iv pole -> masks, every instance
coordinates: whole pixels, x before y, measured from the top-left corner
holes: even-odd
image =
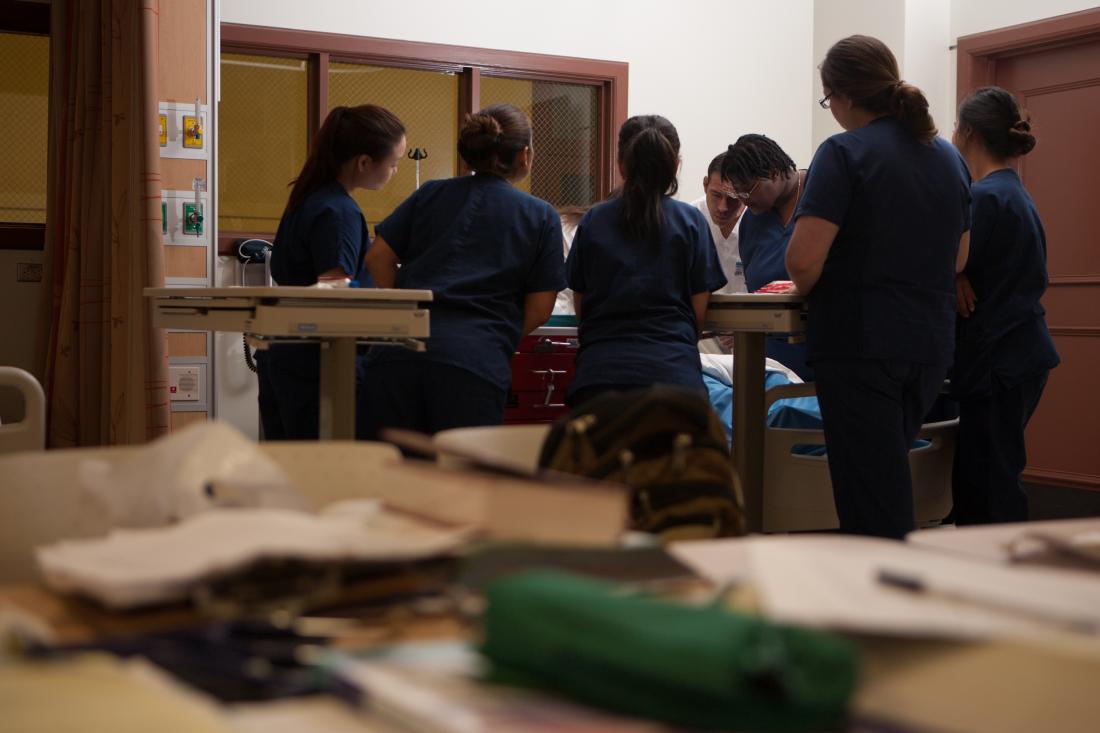
[[[420,162],[428,157],[428,152],[426,149],[414,148],[408,151],[407,157],[415,161],[415,185],[417,190],[420,186]]]

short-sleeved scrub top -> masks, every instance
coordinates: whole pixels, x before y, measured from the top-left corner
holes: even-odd
[[[560,217],[550,204],[524,192],[497,176],[478,174],[425,183],[377,227],[377,231],[401,261],[395,282],[396,288],[431,289],[430,322],[431,335],[422,354],[398,347],[373,347],[367,364],[419,360],[442,363],[464,369],[506,391],[511,382],[510,361],[522,334],[525,299],[528,293],[562,290],[564,283]]]
[[[940,137],[926,143],[914,139],[895,118],[881,117],[860,128],[832,136],[819,147],[810,166],[796,218],[809,215],[821,218],[840,226],[819,279],[809,296],[808,339],[810,362],[828,358],[888,360],[942,366],[952,363],[955,322],[955,262],[960,238],[970,227],[969,171],[957,150]]]
[[[372,284],[363,264],[363,258],[370,243],[366,221],[358,205],[340,183],[334,181],[319,188],[294,210],[285,214],[279,225],[271,258],[271,274],[277,284],[287,286],[309,286],[317,282],[319,275],[339,267],[351,278],[366,287]]]
[[[720,289],[727,281],[720,264],[707,221],[698,209],[667,197],[662,202],[663,229],[657,241],[641,241],[628,236],[621,223],[622,200],[616,197],[589,210],[579,225],[566,266],[569,287],[582,295],[576,374],[569,393],[592,386],[644,386],[668,384],[703,390],[697,339],[698,329],[691,296]]]
[[[1009,389],[1058,365],[1059,359],[1045,322],[1045,312],[1040,301],[1048,283],[1045,232],[1034,203],[1014,170],[1002,169],[991,173],[972,185],[972,224],[969,256],[965,271],[977,298],[976,309],[968,318],[958,318],[956,358],[952,380],[953,389],[958,395],[989,394],[995,385]]]

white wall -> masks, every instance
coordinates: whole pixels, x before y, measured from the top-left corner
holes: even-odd
[[[951,0],[907,0],[905,4],[905,48],[899,59],[903,78],[923,90],[929,103],[930,112],[942,136],[949,138],[953,129],[954,105],[953,95],[955,68],[955,56],[950,47],[953,43],[950,28]]]
[[[965,35],[983,32],[1097,7],[1097,3],[1084,0],[1045,0],[1038,2],[1031,0],[951,0],[951,35],[953,40]]]
[[[820,107],[816,102],[822,95],[820,79],[818,68],[828,50],[836,41],[854,34],[870,35],[880,39],[892,50],[899,61],[899,65],[903,65],[905,47],[906,9],[906,0],[818,0],[814,3],[813,16],[813,55],[811,72],[813,76],[813,103],[807,107],[812,118],[812,150],[828,137],[842,131],[829,111]],[[808,165],[809,159],[794,159],[799,166]]]
[[[660,0],[482,0],[474,5],[433,0],[311,0],[221,0],[221,21],[326,32],[622,61],[629,63],[629,114],[661,113],[677,126],[682,142],[681,198],[688,199],[703,195],[699,184],[711,159],[744,132],[764,132],[777,140],[797,162],[808,162],[812,150],[807,102],[813,95],[813,0],[792,0],[769,4],[738,0],[689,0],[673,4]]]

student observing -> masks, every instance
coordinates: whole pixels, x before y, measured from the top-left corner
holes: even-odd
[[[370,244],[366,220],[351,193],[357,189],[379,190],[394,176],[405,149],[405,126],[391,111],[369,104],[356,107],[334,107],[318,131],[309,156],[292,188],[277,231],[271,256],[271,274],[277,285],[310,286],[319,281],[353,279],[368,287],[371,283],[362,262]],[[315,344],[290,345],[276,344],[257,354],[260,413],[265,439],[304,440],[319,438],[319,346]],[[362,433],[361,415],[357,415],[357,433]],[[361,386],[362,356],[357,381]]]
[[[1048,283],[1045,232],[1036,207],[1016,171],[1018,160],[1032,151],[1036,143],[1030,123],[1009,91],[996,87],[984,87],[970,94],[960,106],[953,141],[966,160],[972,174],[970,251],[965,269],[957,277],[957,337],[951,387],[960,404],[960,424],[953,476],[954,518],[957,525],[1028,520],[1028,500],[1019,480],[1026,463],[1024,430],[1040,399],[1050,370],[1059,363],[1040,301]]]
[[[580,346],[577,358],[576,373],[566,400],[576,406],[605,391],[638,389],[658,384],[685,386],[704,394],[697,340],[710,294],[726,284],[706,219],[698,209],[670,197],[676,193],[680,143],[675,127],[658,114],[628,118],[618,133],[618,166],[624,181],[618,194],[589,210],[580,223],[567,262],[568,284],[573,290]]]
[[[521,337],[546,322],[551,314],[557,292],[564,287],[562,236],[559,215],[549,203],[518,190],[515,185],[530,173],[533,157],[531,123],[524,114],[513,105],[499,104],[467,116],[459,132],[458,153],[475,174],[428,182],[419,188],[377,227],[377,235],[367,256],[367,265],[378,286],[432,290],[430,337],[423,353],[397,347],[374,347],[369,355],[362,409],[367,414],[369,436],[386,427],[405,428],[431,434],[448,428],[501,424],[511,378],[510,361]]]
[[[866,36],[850,36],[831,46],[821,66],[822,104],[846,130],[822,142],[810,165],[786,258],[787,268],[799,291],[809,296],[808,349],[822,415],[837,514],[842,532],[900,538],[915,527],[908,451],[944,381],[954,350],[955,273],[965,263],[970,216],[968,171],[957,150],[939,137],[923,92],[900,79],[894,55],[880,40]]]

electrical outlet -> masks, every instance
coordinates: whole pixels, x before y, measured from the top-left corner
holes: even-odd
[[[196,366],[169,366],[169,397],[171,401],[200,401],[200,368]]]
[[[38,263],[17,263],[17,282],[34,283],[41,282],[43,274],[42,265]]]

